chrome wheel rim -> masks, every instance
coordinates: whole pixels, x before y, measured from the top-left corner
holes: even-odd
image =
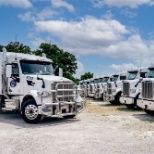
[[[38,109],[36,105],[31,104],[25,107],[25,113],[26,117],[30,120],[33,120],[37,118],[38,114]]]

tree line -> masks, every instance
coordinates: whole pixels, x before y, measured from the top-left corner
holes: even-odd
[[[11,42],[5,46],[1,45],[0,46],[0,52],[2,52],[2,48],[4,47],[6,48],[8,52],[22,53],[29,54],[33,54],[41,56],[44,52],[46,54],[47,58],[51,59],[53,62],[53,66],[55,70],[55,75],[58,75],[58,71],[60,67],[61,68],[63,69],[63,76],[69,79],[70,79],[77,84],[78,84],[79,80],[83,80],[94,77],[93,76],[93,73],[87,72],[85,74],[81,75],[80,79],[75,78],[75,77],[72,75],[76,73],[77,67],[77,60],[75,56],[75,55],[72,54],[59,48],[57,45],[45,43],[41,43],[39,47],[39,49],[33,50],[32,51],[30,47],[19,42]]]

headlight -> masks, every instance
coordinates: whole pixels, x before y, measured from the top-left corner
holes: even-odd
[[[50,94],[46,91],[43,91],[42,93],[42,97],[48,97],[49,95]]]
[[[130,89],[130,93],[136,93],[136,89]]]

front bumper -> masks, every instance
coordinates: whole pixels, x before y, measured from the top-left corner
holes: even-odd
[[[102,98],[102,94],[98,93],[95,93],[94,96],[95,99],[99,99]]]
[[[150,100],[147,100],[137,99],[137,105],[138,107],[143,109],[148,110],[154,111],[154,101]]]
[[[121,95],[120,99],[120,103],[123,104],[134,104],[134,98],[126,97],[122,97]]]
[[[104,101],[114,101],[115,100],[115,96],[106,94],[104,96]]]
[[[88,96],[90,97],[94,97],[95,94],[93,93],[89,93]]]
[[[84,110],[85,110],[86,106],[86,100],[85,100],[81,102],[66,102],[50,103],[44,103],[40,106],[38,106],[39,112],[39,114],[44,115],[50,117],[61,117],[69,115],[76,115]]]

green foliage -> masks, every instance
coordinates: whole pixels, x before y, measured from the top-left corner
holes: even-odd
[[[0,45],[0,52],[2,52],[2,48],[5,46]]]
[[[22,53],[28,54],[32,52],[29,46],[23,45],[22,43],[18,42],[10,42],[6,47],[7,51],[9,52]]]
[[[72,76],[71,75],[69,79],[72,80],[77,86],[79,83],[79,79],[75,78]]]
[[[80,80],[84,80],[88,79],[93,78],[93,73],[87,72],[83,75],[82,74]]]
[[[37,55],[42,55],[42,53],[45,53],[47,57],[48,58],[53,59],[51,60],[55,63],[53,65],[55,69],[55,74],[58,75],[58,69],[59,67],[63,69],[63,76],[67,78],[72,79],[72,76],[75,72],[77,68],[76,57],[72,54],[68,53],[70,52],[65,52],[61,49],[60,49],[55,45],[48,44],[46,43],[42,43],[39,48],[41,48],[33,52]]]

